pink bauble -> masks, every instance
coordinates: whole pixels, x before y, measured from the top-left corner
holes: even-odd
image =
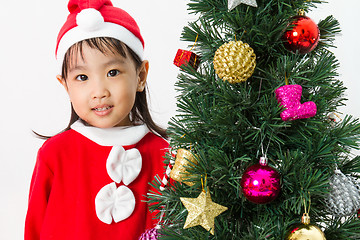
[[[148,230],[139,237],[139,240],[157,240],[158,238],[158,230],[155,228],[153,228]]]
[[[241,183],[242,190],[245,197],[250,201],[257,204],[264,204],[268,203],[272,201],[277,197],[280,192],[281,188],[280,183],[280,174],[274,169],[269,166],[262,164],[255,164],[246,169],[242,176]]]

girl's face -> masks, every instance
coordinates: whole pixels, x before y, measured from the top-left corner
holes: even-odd
[[[105,54],[84,44],[82,54],[78,53],[73,55],[68,71],[68,75],[66,80],[59,75],[56,77],[65,88],[75,111],[79,117],[85,121],[90,125],[101,128],[108,128],[118,126],[126,126],[131,125],[129,114],[135,102],[136,92],[140,92],[144,90],[148,71],[148,61],[144,61],[139,69],[136,69],[135,64],[128,52],[126,58],[117,53],[113,53],[109,51]]]

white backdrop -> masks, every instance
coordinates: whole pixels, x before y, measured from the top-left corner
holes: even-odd
[[[63,129],[68,123],[70,108],[68,98],[62,87],[55,79],[56,71],[54,56],[54,47],[57,34],[67,15],[67,0],[50,1],[46,0],[19,0],[3,2],[1,6],[0,23],[1,34],[0,41],[0,100],[4,106],[1,114],[0,135],[0,183],[1,187],[0,208],[0,239],[22,239],[25,214],[26,215],[28,190],[37,150],[43,142],[32,135],[31,130],[37,131],[43,134],[54,134]],[[151,107],[156,121],[163,126],[167,125],[168,120],[175,114],[175,95],[174,84],[179,69],[172,64],[176,52],[178,48],[188,49],[187,44],[179,41],[182,28],[192,17],[187,14],[186,9],[187,0],[113,0],[114,4],[128,11],[137,21],[141,29],[146,45],[146,55],[150,62],[150,71],[148,80],[151,98]],[[347,5],[343,5],[345,1],[329,0],[328,4],[307,15],[316,21],[332,14],[340,21],[343,32],[336,42],[338,48],[334,50],[341,64],[340,75],[348,88],[347,95],[348,99],[347,106],[341,110],[345,113],[359,117],[360,91],[357,73],[360,53],[358,42],[359,38],[357,16],[360,2],[356,0],[346,0]]]

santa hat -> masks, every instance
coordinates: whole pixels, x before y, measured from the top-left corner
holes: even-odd
[[[143,60],[144,42],[137,24],[133,18],[128,13],[121,9],[113,6],[110,0],[69,0],[68,7],[70,13],[65,23],[58,34],[56,49],[56,57],[59,64],[61,67],[66,51],[74,44],[80,41],[96,37],[109,37],[114,38],[123,42],[131,49]]]

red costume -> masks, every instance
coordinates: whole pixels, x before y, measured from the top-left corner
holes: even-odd
[[[155,175],[163,176],[164,172],[163,158],[168,148],[168,143],[163,139],[150,132],[144,125],[132,127],[118,127],[103,129],[86,126],[79,121],[72,125],[72,129],[55,136],[46,141],[39,151],[30,187],[29,204],[25,227],[25,240],[46,240],[50,239],[69,240],[92,240],[103,240],[121,239],[128,240],[137,239],[145,230],[153,227],[156,223],[148,209],[145,196],[150,188],[148,183],[153,180]]]

